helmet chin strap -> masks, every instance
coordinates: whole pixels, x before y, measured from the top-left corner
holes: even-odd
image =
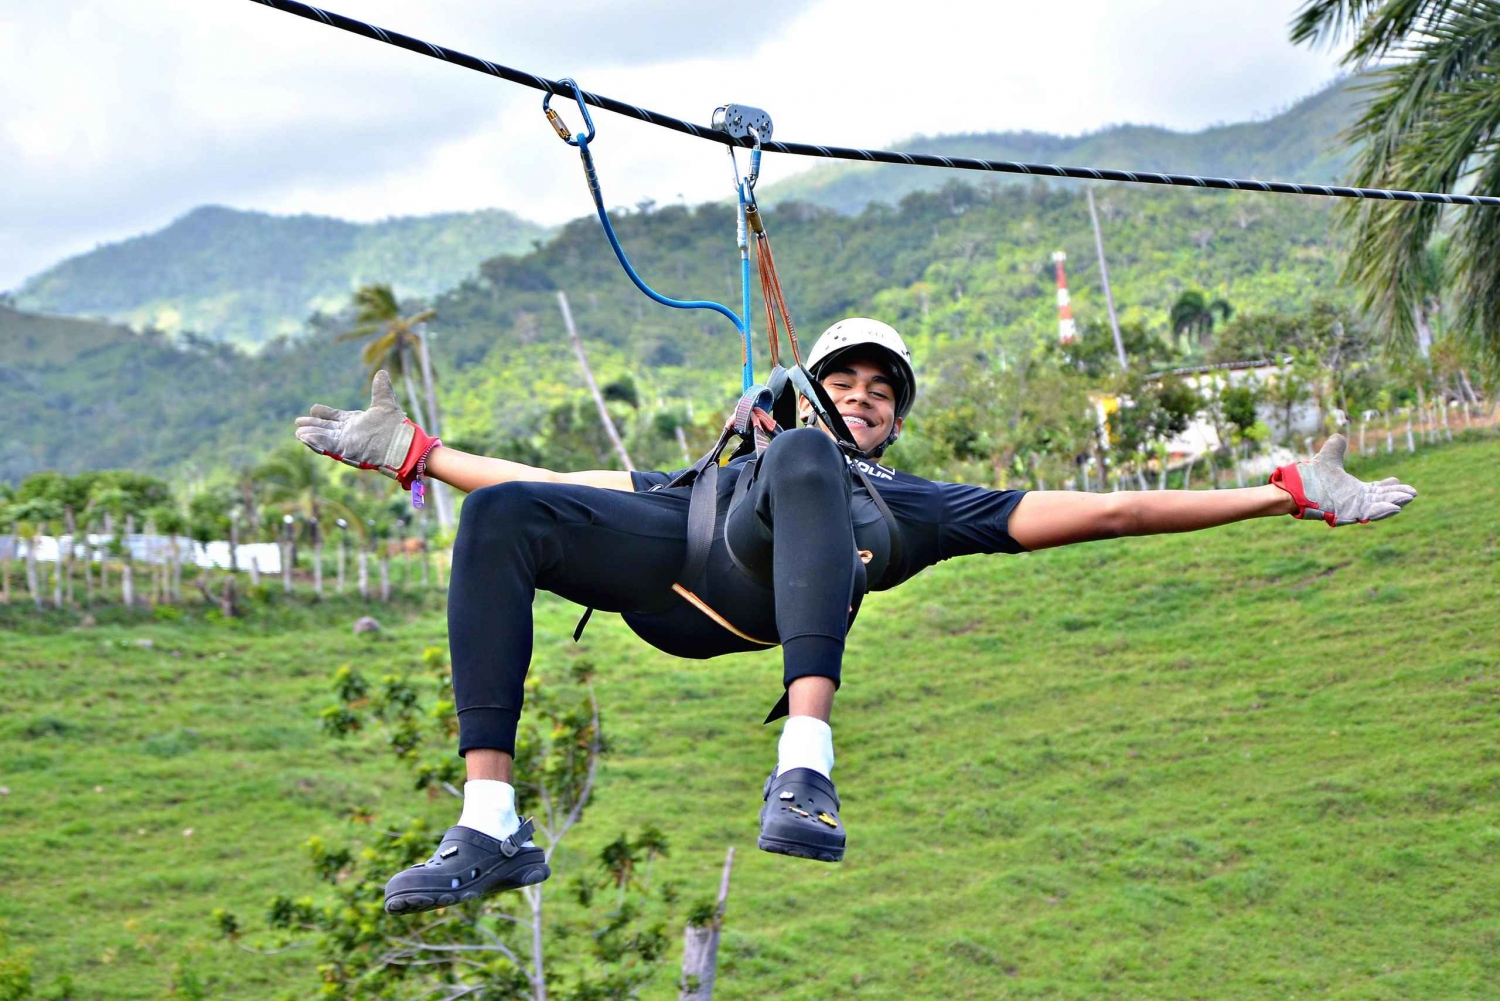
[[[873,448],[867,450],[860,447],[826,389],[802,365],[786,371],[796,390],[809,402],[812,412],[803,422],[809,425],[814,421],[820,421],[833,435],[841,450],[850,457],[878,460],[889,446],[897,440],[899,433],[894,427],[885,440]]]

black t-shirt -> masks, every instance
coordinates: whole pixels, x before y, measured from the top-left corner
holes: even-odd
[[[858,464],[888,506],[900,532],[901,568],[881,582],[881,590],[890,588],[943,560],[965,555],[999,553],[1015,554],[1028,551],[1008,533],[1008,518],[1026,491],[989,489],[972,485],[934,481],[902,472],[865,460],[850,460]],[[853,478],[853,518],[858,539],[861,528],[877,525],[882,517],[857,476]],[[721,469],[718,483],[721,511],[746,460],[740,459]],[[633,485],[638,492],[667,484],[677,472],[632,472]]]

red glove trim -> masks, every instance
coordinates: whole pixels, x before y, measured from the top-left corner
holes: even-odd
[[[407,418],[403,423],[409,425],[414,429],[412,442],[401,466],[396,472],[396,477],[402,488],[410,490],[412,482],[420,475],[418,470],[430,451],[440,443],[439,439],[431,437],[421,427]]]
[[[1292,463],[1277,468],[1270,476],[1269,483],[1283,490],[1289,494],[1299,509],[1290,515],[1297,519],[1304,519],[1310,514],[1320,517],[1331,527],[1335,526],[1336,517],[1334,513],[1322,511],[1307,498],[1302,480],[1296,464]]]

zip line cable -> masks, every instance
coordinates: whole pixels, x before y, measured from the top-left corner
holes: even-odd
[[[760,145],[766,150],[793,155],[1051,177],[1348,198],[1464,205],[1500,206],[1500,197],[1200,176],[1181,174],[954,157],[931,154],[841,147],[767,140]],[[293,0],[251,0],[268,7],[551,94],[561,94],[628,117],[724,145],[751,147],[750,138],[735,139],[722,131],[656,112],[480,58]]]

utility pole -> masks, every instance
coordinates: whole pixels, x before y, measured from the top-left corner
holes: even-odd
[[[430,356],[427,323],[417,324],[418,344],[418,355],[427,403],[427,415],[431,424],[424,429],[434,438],[441,437],[440,417]],[[432,479],[430,485],[440,527],[445,531],[450,531],[453,526],[452,502],[445,483]]]
[[[608,413],[605,403],[586,358],[581,339],[576,328],[565,291],[559,290],[557,294],[560,310],[580,364],[586,384],[594,399],[602,424],[626,471],[634,471],[634,467],[613,422]]]
[[[1101,279],[1118,359],[1122,370],[1128,369],[1128,364],[1115,307],[1095,201],[1093,190],[1090,186],[1086,191],[1092,226],[1101,273]]]

